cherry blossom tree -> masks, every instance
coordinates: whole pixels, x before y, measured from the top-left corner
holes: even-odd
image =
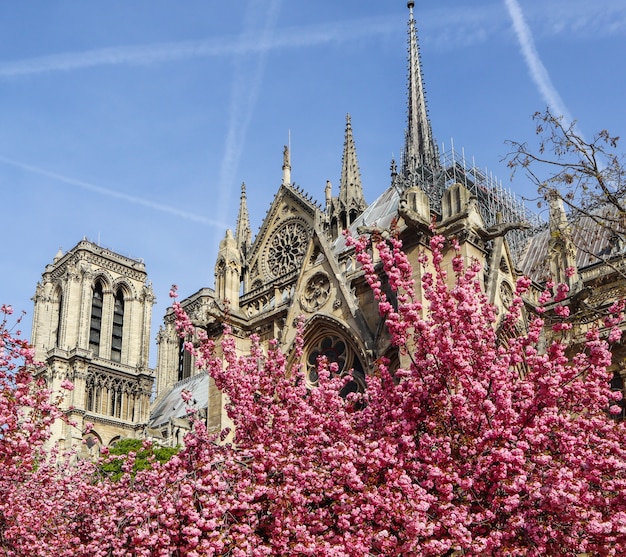
[[[51,400],[51,394],[42,382],[33,378],[32,371],[36,364],[33,359],[33,352],[26,340],[22,338],[19,328],[22,316],[12,321],[13,308],[3,304],[0,308],[0,546],[7,551],[7,537],[16,526],[14,519],[14,505],[11,496],[19,486],[23,485],[37,468],[45,453],[43,447],[50,434],[50,425],[57,419],[63,419],[58,407],[60,400]]]
[[[567,319],[545,330],[541,306],[551,302],[567,317],[567,287],[549,285],[523,333],[519,332],[528,280],[520,280],[511,306],[501,318],[482,293],[477,262],[465,266],[454,245],[436,235],[431,242],[432,256],[422,255],[424,303],[415,296],[412,270],[397,238],[350,239],[404,366],[391,371],[383,358],[368,378],[366,392],[339,396],[347,378],[336,377],[334,364],[319,360],[319,387],[308,390],[299,362],[303,334],[299,334],[291,359],[273,341],[266,350],[255,337],[249,355],[239,356],[228,327],[219,348],[201,331],[196,331],[179,304],[174,302],[181,338],[198,337],[197,360],[229,398],[228,412],[234,424],[234,441],[226,444],[227,432],[211,437],[197,420],[181,451],[168,461],[137,470],[132,451],[122,464],[120,477],[113,481],[92,463],[43,459],[6,492],[12,525],[3,525],[1,547],[6,555],[177,556],[229,555],[406,556],[483,555],[521,556],[622,555],[626,549],[626,428],[610,416],[620,395],[609,389],[610,342],[618,342],[622,307],[616,303],[606,322],[589,328],[582,351],[569,358],[566,350]],[[455,281],[448,280],[443,262],[451,258]],[[373,241],[381,263],[375,265],[369,254]],[[383,282],[396,292],[393,300],[386,298]],[[2,460],[3,466],[17,468],[17,461]]]
[[[402,292],[397,311],[387,302],[362,241],[357,245],[369,278],[396,343],[402,349],[410,348],[411,364],[407,370],[399,370],[400,382],[385,390],[391,398],[377,397],[371,399],[372,430],[384,436],[383,443],[403,438],[399,467],[416,483],[427,490],[429,505],[427,515],[433,533],[415,544],[415,554],[442,554],[453,548],[471,555],[572,555],[586,550],[595,555],[622,555],[626,541],[624,506],[625,466],[624,425],[611,420],[607,411],[619,412],[614,403],[622,395],[610,392],[607,367],[610,363],[609,344],[600,338],[600,327],[588,330],[583,350],[570,359],[566,356],[567,346],[560,337],[572,326],[564,321],[545,332],[541,306],[530,321],[527,334],[515,335],[515,326],[521,316],[522,296],[530,284],[526,278],[519,281],[515,298],[505,318],[501,338],[512,335],[506,342],[500,341],[495,329],[496,315],[479,287],[477,262],[464,269],[460,255],[452,259],[457,283],[450,289],[442,265],[445,242],[441,236],[432,239],[434,275],[426,274],[423,285],[428,306],[426,319],[420,319],[405,258],[398,241],[377,244],[392,288]],[[612,328],[608,341],[618,341],[620,304],[615,304],[605,324]],[[566,317],[567,286],[560,284],[554,302],[563,304],[557,312]],[[550,302],[552,285],[548,284],[539,304]],[[387,422],[381,419],[386,407],[393,415]]]

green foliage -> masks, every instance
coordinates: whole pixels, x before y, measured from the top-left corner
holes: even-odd
[[[179,452],[180,447],[156,447],[140,439],[122,439],[115,444],[109,451],[109,456],[103,460],[99,466],[101,474],[114,480],[118,480],[124,472],[124,465],[130,458],[134,458],[132,469],[133,476],[138,471],[150,468],[154,462],[158,462],[162,464],[168,461],[171,457]]]

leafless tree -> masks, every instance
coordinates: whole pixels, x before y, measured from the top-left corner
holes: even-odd
[[[541,199],[546,202],[552,194],[558,193],[568,210],[572,226],[585,229],[587,233],[574,238],[577,249],[589,250],[589,242],[585,245],[580,241],[594,228],[609,241],[610,246],[604,248],[607,256],[626,246],[626,169],[624,165],[624,154],[617,152],[619,136],[613,136],[606,129],[596,133],[591,140],[586,140],[576,126],[576,122],[568,123],[562,117],[556,116],[548,110],[534,114],[539,144],[535,149],[525,142],[507,141],[511,149],[506,158],[513,174],[521,169],[535,185]],[[592,253],[596,258],[605,259],[602,253]]]

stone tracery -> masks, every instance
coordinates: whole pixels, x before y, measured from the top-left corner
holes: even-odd
[[[266,258],[268,269],[271,275],[275,277],[281,276],[297,269],[302,263],[306,252],[308,236],[305,226],[296,220],[289,220],[276,231],[274,233],[271,238],[267,249]]]

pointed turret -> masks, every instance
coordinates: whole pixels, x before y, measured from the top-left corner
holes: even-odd
[[[239,294],[241,282],[241,263],[240,252],[237,246],[237,242],[229,228],[224,238],[220,243],[218,255],[215,267],[215,290],[217,299],[220,301],[228,300],[231,310],[236,310],[239,306]]]
[[[344,145],[342,159],[342,171],[340,181],[339,194],[337,198],[333,198],[331,203],[328,202],[331,192],[329,182],[326,189],[327,209],[331,222],[332,235],[336,237],[340,231],[350,226],[365,209],[367,205],[364,197],[352,129],[350,115],[346,114],[346,121]]]
[[[408,38],[409,47],[408,94],[408,125],[406,131],[402,165],[402,171],[405,176],[418,174],[420,168],[425,167],[432,170],[439,166],[439,159],[437,149],[433,139],[432,129],[427,113],[426,102],[415,20],[413,14],[414,1],[409,0],[407,5],[409,9]]]
[[[571,289],[579,280],[578,272],[576,264],[576,250],[571,237],[571,229],[562,198],[557,190],[553,190],[548,194],[549,210],[549,218],[550,240],[548,246],[548,254],[551,277],[555,282],[567,284]]]
[[[340,205],[347,213],[346,223],[348,227],[367,206],[363,194],[361,179],[353,136],[350,115],[346,114],[346,122],[344,146],[342,161],[342,170],[340,182],[339,197]]]
[[[235,237],[237,244],[237,246],[244,258],[247,254],[252,243],[251,229],[247,205],[246,188],[245,183],[242,183],[241,188],[240,202]]]

